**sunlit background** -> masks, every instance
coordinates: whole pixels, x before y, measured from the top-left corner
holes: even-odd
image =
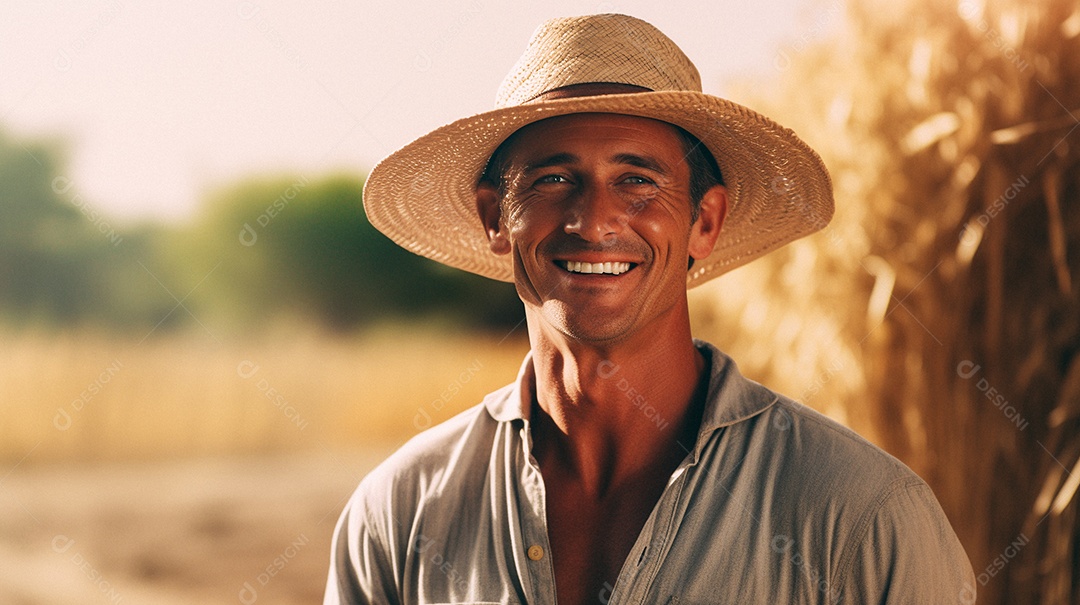
[[[648,20],[674,39],[699,67],[706,91],[749,105],[791,127],[821,153],[833,175],[838,213],[827,229],[693,291],[694,332],[732,354],[745,373],[845,423],[906,462],[931,484],[973,561],[981,603],[1080,603],[1076,493],[1080,478],[1080,8],[1071,2],[811,1],[496,3],[213,2],[142,5],[116,0],[78,3],[7,2],[0,9],[0,597],[0,603],[309,603],[321,600],[332,528],[350,492],[369,469],[410,436],[478,402],[484,394],[512,380],[528,345],[514,288],[458,272],[401,251],[367,224],[360,206],[364,175],[383,155],[446,122],[491,108],[496,88],[542,19],[595,12],[623,12]]]

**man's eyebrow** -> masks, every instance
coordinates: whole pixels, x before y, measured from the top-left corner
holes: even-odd
[[[558,153],[550,156],[526,162],[523,167],[523,172],[528,172],[559,165],[579,163],[579,159],[576,155],[569,153]]]
[[[613,162],[619,164],[624,164],[652,171],[664,175],[668,174],[668,170],[656,160],[651,157],[627,153],[621,153],[612,157]]]
[[[669,172],[661,163],[652,157],[629,153],[620,153],[613,156],[610,161],[616,164],[624,164],[648,170],[665,175]],[[522,169],[524,173],[560,165],[579,163],[580,159],[574,154],[564,152],[526,162]]]

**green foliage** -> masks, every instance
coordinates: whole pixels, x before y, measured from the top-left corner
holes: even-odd
[[[17,141],[0,134],[0,315],[7,323],[94,324],[114,329],[155,331],[200,324],[258,330],[280,321],[312,321],[334,330],[348,330],[387,318],[441,318],[457,324],[487,327],[512,327],[521,321],[521,307],[512,286],[452,270],[399,248],[367,223],[361,200],[363,181],[354,175],[333,175],[314,180],[307,177],[267,177],[234,184],[211,196],[192,225],[142,225],[116,229],[81,196],[62,170],[59,151],[48,146]]]
[[[458,322],[491,326],[517,323],[520,318],[519,304],[512,287],[451,270],[402,249],[377,231],[367,222],[361,203],[362,180],[350,175],[335,175],[314,182],[304,177],[267,179],[240,184],[215,195],[203,221],[193,230],[202,236],[204,255],[203,270],[211,273],[211,287],[198,299],[206,304],[208,296],[223,296],[229,300],[227,307],[234,318],[245,322],[260,321],[284,314],[296,314],[317,319],[333,329],[345,329],[389,316],[414,317],[436,314],[448,315]],[[486,301],[483,305],[472,304],[477,298]]]
[[[87,302],[101,300],[105,294],[102,288],[85,269],[87,264],[108,255],[107,242],[96,234],[77,206],[81,198],[71,198],[70,182],[58,172],[58,150],[45,144],[19,142],[0,130],[0,278],[0,315],[37,322],[82,320],[89,314]]]

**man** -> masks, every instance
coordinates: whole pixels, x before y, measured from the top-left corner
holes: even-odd
[[[831,182],[818,156],[791,132],[733,102],[702,94],[697,70],[673,43],[648,23],[619,14],[551,20],[541,26],[499,91],[496,110],[450,124],[408,145],[376,166],[365,187],[365,205],[372,223],[404,247],[455,267],[514,283],[525,307],[531,350],[515,383],[489,395],[483,403],[416,437],[364,479],[337,526],[325,603],[973,603],[974,578],[966,556],[929,488],[904,465],[836,423],[739,375],[732,359],[690,335],[686,290],[825,225],[832,214]]]

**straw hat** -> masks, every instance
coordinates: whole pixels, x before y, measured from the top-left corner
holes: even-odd
[[[686,279],[690,288],[826,226],[833,213],[832,182],[819,156],[790,130],[741,105],[701,92],[700,76],[692,63],[672,41],[650,24],[626,15],[606,14],[548,20],[536,30],[526,50],[499,88],[494,110],[458,120],[417,139],[384,159],[369,174],[362,197],[370,223],[404,248],[436,261],[501,281],[514,281],[510,256],[492,253],[475,205],[475,189],[491,155],[503,141],[522,126],[550,117],[581,112],[617,113],[656,119],[680,126],[704,142],[718,163],[729,191],[729,212],[711,256],[695,262]],[[582,83],[619,83],[647,88],[649,92],[534,100],[545,92]]]

